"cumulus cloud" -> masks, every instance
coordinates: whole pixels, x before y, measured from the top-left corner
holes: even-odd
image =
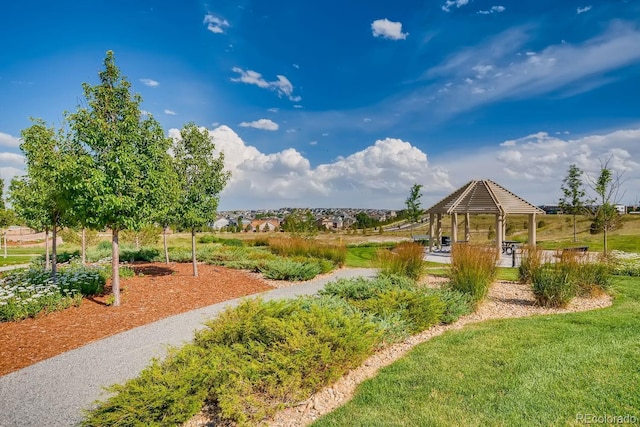
[[[239,67],[233,67],[232,71],[239,74],[239,76],[231,79],[231,81],[254,85],[266,89],[275,91],[280,97],[285,96],[293,102],[299,102],[302,98],[296,95],[293,95],[294,87],[287,77],[282,75],[277,75],[275,81],[268,81],[263,78],[262,74],[252,70],[246,70],[246,71]]]
[[[169,109],[165,109],[164,112],[167,115],[175,116],[176,114],[176,112],[174,111]]]
[[[7,147],[18,147],[20,144],[20,139],[11,135],[6,133],[0,132],[0,146]]]
[[[402,33],[402,22],[394,22],[389,20],[385,18],[386,19],[379,19],[372,22],[371,27],[373,36],[378,37],[394,40],[402,40],[406,39],[409,33]]]
[[[224,29],[230,26],[227,20],[218,17],[212,14],[208,14],[204,16],[203,24],[207,24],[207,29],[213,33],[218,34],[224,33]]]
[[[269,119],[260,119],[255,121],[249,122],[244,122],[240,123],[240,127],[250,127],[263,130],[274,131],[278,130],[279,126],[278,124]]]
[[[578,7],[577,9],[577,13],[578,15],[584,13],[585,13],[591,10],[592,8],[592,6],[590,5],[583,7]]]
[[[446,12],[450,12],[451,8],[455,6],[457,8],[459,8],[468,4],[470,0],[448,0],[442,5],[441,9]]]
[[[279,112],[279,108],[276,108],[275,107],[267,109],[268,112],[277,113]]]
[[[391,138],[376,141],[373,145],[346,157],[341,157],[331,162],[313,167],[308,159],[293,147],[274,153],[263,153],[255,147],[247,144],[228,126],[221,126],[209,132],[215,144],[217,152],[223,152],[225,157],[225,168],[232,173],[231,180],[221,196],[221,209],[294,206],[351,206],[400,208],[411,185],[416,182],[425,183],[425,190],[444,192],[452,189],[446,172],[429,164],[426,154],[408,142]],[[175,138],[180,138],[179,129],[171,129],[169,135]],[[318,141],[310,141],[310,145],[315,145]]]
[[[144,78],[139,80],[145,85],[151,87],[155,87],[159,86],[159,82],[151,79]]]

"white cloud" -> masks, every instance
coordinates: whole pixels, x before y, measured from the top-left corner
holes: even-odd
[[[176,114],[176,112],[172,110],[168,109],[166,109],[165,108],[164,113],[168,115],[175,116]]]
[[[578,7],[577,9],[577,13],[578,15],[584,13],[585,13],[591,10],[592,8],[592,6],[590,5],[583,7]]]
[[[20,143],[20,139],[11,135],[6,133],[0,132],[0,146],[7,147],[19,147]]]
[[[260,152],[256,147],[247,144],[229,127],[221,126],[209,132],[216,146],[216,151],[225,153],[225,168],[232,173],[230,182],[222,194],[220,209],[296,206],[359,206],[401,208],[409,188],[415,182],[425,183],[426,190],[448,191],[452,189],[447,176],[441,169],[430,167],[426,154],[409,143],[398,139],[388,138],[376,141],[374,145],[335,161],[313,167],[304,155],[292,148],[269,154]],[[178,129],[170,129],[169,135],[177,139],[180,134]],[[318,141],[311,141],[309,145],[315,145]]]
[[[310,145],[314,146],[318,144],[318,141],[316,140],[312,140],[314,141],[310,141],[309,144]]]
[[[159,82],[151,79],[144,78],[139,80],[145,85],[151,87],[155,87],[159,86]]]
[[[366,116],[363,120],[364,123],[368,123],[372,122],[372,119],[367,117]]]
[[[25,158],[21,155],[16,153],[8,152],[0,152],[0,162],[3,163],[10,163],[17,164],[21,165],[24,164]]]
[[[492,6],[491,9],[487,10],[480,10],[476,13],[478,14],[487,15],[491,14],[504,12],[507,9],[503,6],[499,5],[495,6]]]
[[[297,69],[300,69],[300,66],[297,64],[292,64],[293,67]]]
[[[255,85],[261,88],[272,90],[276,92],[280,97],[285,96],[293,102],[299,102],[302,98],[299,96],[293,96],[294,87],[287,77],[282,75],[277,75],[277,80],[273,81],[268,81],[264,79],[260,73],[252,70],[244,70],[238,67],[233,67],[232,71],[239,74],[239,77],[231,78],[231,81]]]
[[[277,113],[279,112],[279,108],[276,108],[275,107],[267,109],[268,112]]]
[[[373,36],[378,37],[394,40],[402,40],[406,39],[409,33],[402,33],[402,22],[394,22],[389,20],[385,18],[386,19],[379,19],[372,22],[371,27]]]
[[[322,134],[323,137],[329,136],[329,133],[327,132],[323,133]]]
[[[292,107],[298,109],[304,108],[302,105],[297,104]]]
[[[249,122],[244,122],[240,123],[240,126],[245,127],[250,127],[263,130],[274,131],[278,130],[279,127],[278,124],[269,119],[258,119],[260,120]]]
[[[207,24],[207,29],[215,34],[219,34],[224,33],[224,29],[230,26],[227,20],[223,19],[211,14],[208,14],[204,16],[203,24]]]
[[[445,4],[443,5],[442,5],[441,9],[446,12],[449,12],[452,7],[454,6],[457,8],[459,8],[468,4],[470,0],[446,0]]]
[[[441,78],[453,79],[459,83],[443,93],[434,85],[425,87],[419,95],[425,100],[436,97],[441,114],[452,114],[486,103],[506,99],[520,99],[565,89],[559,96],[570,96],[599,87],[612,81],[611,71],[640,62],[640,30],[629,24],[618,22],[612,25],[602,34],[576,45],[566,44],[551,45],[537,52],[526,51],[525,55],[521,54],[530,38],[525,28],[511,29],[477,45],[454,54],[441,64],[429,70],[425,76],[430,79]],[[485,96],[469,99],[469,95],[478,88],[485,91]],[[409,102],[415,103],[417,96],[414,92]],[[477,79],[472,85],[465,79]]]

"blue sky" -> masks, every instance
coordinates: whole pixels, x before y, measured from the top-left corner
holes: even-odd
[[[189,120],[209,129],[219,149],[224,152],[233,177],[221,200],[220,209],[302,206],[401,208],[413,182],[424,184],[424,205],[431,204],[471,179],[492,179],[535,204],[558,202],[561,181],[570,163],[576,163],[593,177],[603,158],[625,178],[621,202],[634,203],[640,196],[640,2],[631,0],[585,1],[444,0],[440,1],[226,1],[196,2],[93,0],[85,2],[50,2],[38,1],[4,3],[0,65],[0,174],[7,182],[24,168],[18,147],[20,133],[34,116],[59,126],[65,111],[73,111],[82,99],[82,82],[96,83],[106,50],[114,50],[118,65],[144,100],[142,108],[154,116],[171,136]]]

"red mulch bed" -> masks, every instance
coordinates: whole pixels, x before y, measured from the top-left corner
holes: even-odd
[[[273,289],[264,282],[241,271],[201,264],[197,265],[199,277],[193,277],[192,264],[139,263],[132,265],[137,277],[121,279],[121,307],[112,307],[105,304],[110,288],[102,296],[85,298],[80,306],[16,322],[0,322],[0,376],[94,341],[177,314],[224,301]]]

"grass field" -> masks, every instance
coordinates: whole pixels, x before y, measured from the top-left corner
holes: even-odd
[[[381,371],[378,376],[361,384],[351,402],[319,420],[313,426],[407,426],[422,425],[445,426],[453,425],[488,426],[577,425],[579,414],[630,415],[640,419],[640,279],[617,277],[613,288],[616,296],[613,307],[589,312],[492,321],[466,326],[463,330],[449,332],[417,347],[406,357]]]
[[[27,264],[32,260],[32,256],[9,256],[6,258],[0,255],[0,267],[5,266],[23,264]]]

